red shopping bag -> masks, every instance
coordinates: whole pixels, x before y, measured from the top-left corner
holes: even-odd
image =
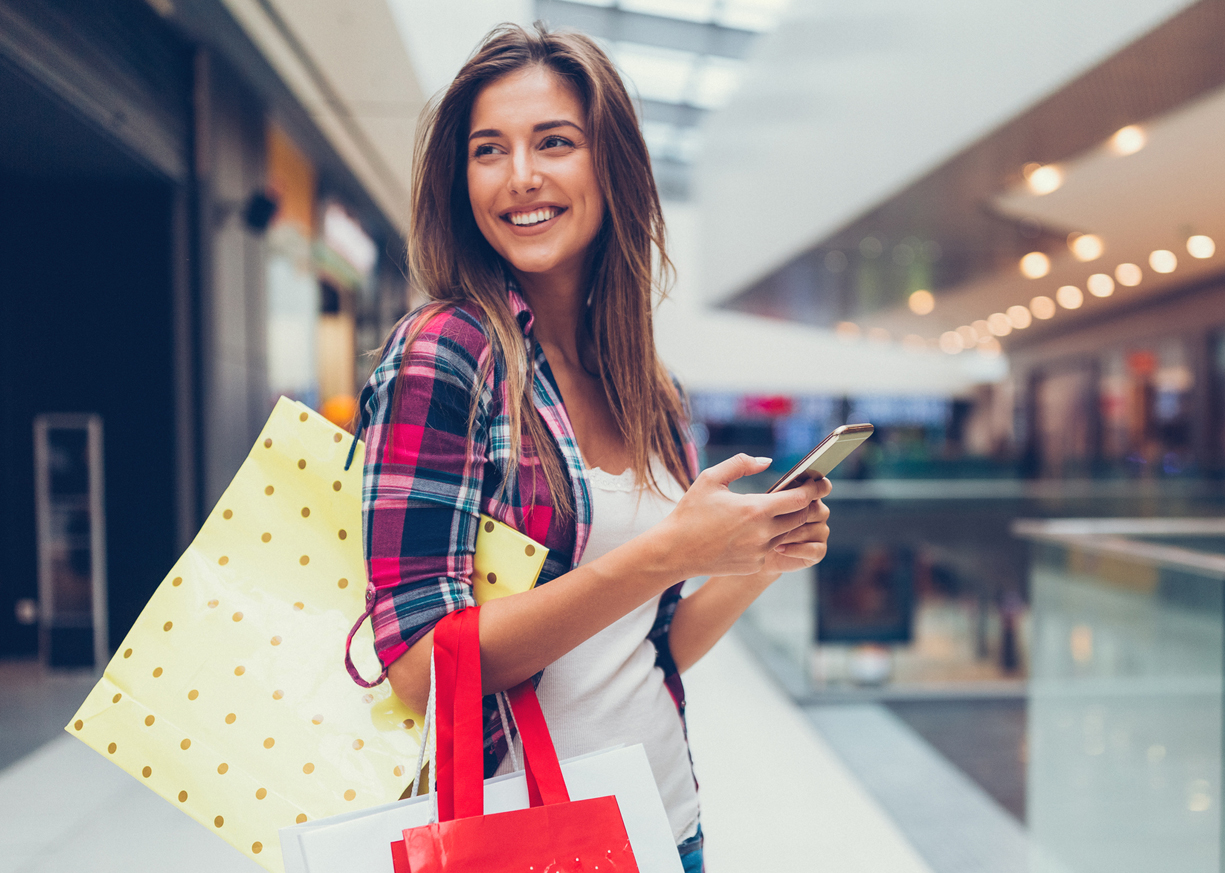
[[[530,679],[508,693],[523,744],[530,808],[484,816],[484,802],[480,664],[478,623],[479,606],[448,615],[434,629],[434,651],[436,678],[438,823],[405,830],[404,839],[391,845],[396,873],[575,873],[602,869],[624,873],[637,873],[638,869],[615,796],[571,802],[548,730]]]

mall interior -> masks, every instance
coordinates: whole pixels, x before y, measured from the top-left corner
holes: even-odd
[[[281,396],[351,433],[360,393],[392,328],[426,299],[406,277],[405,254],[417,119],[491,27],[503,21],[573,28],[594,37],[615,61],[634,99],[663,208],[676,278],[654,313],[656,348],[690,397],[693,437],[707,466],[740,452],[773,458],[772,468],[735,486],[761,492],[837,425],[870,421],[875,435],[831,475],[829,553],[814,569],[783,574],[686,678],[689,741],[701,791],[706,870],[1090,873],[1225,870],[1225,592],[1225,2],[1221,0],[871,0],[111,0],[0,0],[0,837],[0,872],[278,869],[148,787],[65,730],[155,594],[215,512]]]

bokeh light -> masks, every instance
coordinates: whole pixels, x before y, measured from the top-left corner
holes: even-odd
[[[956,354],[962,351],[964,347],[962,338],[957,331],[946,331],[939,337],[939,346],[941,350],[948,354]]]
[[[1040,196],[1051,193],[1060,188],[1064,179],[1062,170],[1056,165],[1027,164],[1023,169],[1023,174],[1026,179],[1029,190],[1034,194]]]
[[[1187,251],[1193,257],[1199,259],[1204,259],[1212,257],[1215,252],[1215,245],[1214,241],[1211,237],[1201,234],[1189,237],[1186,244]]]
[[[1033,316],[1041,320],[1047,320],[1053,317],[1056,313],[1056,305],[1054,300],[1047,296],[1043,295],[1035,296],[1030,302],[1029,308]]]
[[[1128,125],[1115,132],[1110,139],[1110,148],[1117,154],[1123,156],[1134,154],[1144,148],[1147,141],[1147,137],[1142,127],[1138,125]]]
[[[1020,260],[1019,266],[1022,274],[1028,278],[1033,279],[1041,278],[1047,275],[1050,271],[1051,266],[1049,257],[1044,253],[1035,251],[1026,254]]]
[[[1089,276],[1086,282],[1086,287],[1093,296],[1101,298],[1109,297],[1113,294],[1115,287],[1115,282],[1110,276],[1104,273],[1096,273]],[[1066,308],[1076,308],[1074,305]],[[1061,306],[1064,300],[1060,299]]]
[[[842,321],[837,324],[835,328],[835,332],[840,339],[848,341],[860,338],[861,330],[858,324],[848,321]]]
[[[925,315],[931,313],[934,308],[934,295],[928,290],[920,289],[911,293],[908,299],[908,305],[910,310],[914,313],[920,315]]]
[[[1071,252],[1080,262],[1088,262],[1098,258],[1104,253],[1104,244],[1100,237],[1094,234],[1073,234],[1069,236],[1068,245]]]
[[[1006,314],[1013,328],[1020,330],[1029,327],[1032,322],[1032,315],[1029,309],[1022,305],[1013,305],[1006,310]]]
[[[1171,251],[1163,249],[1159,249],[1152,252],[1149,257],[1149,263],[1151,268],[1156,272],[1164,274],[1172,273],[1177,267],[1177,256]]]
[[[1070,285],[1066,285],[1059,288],[1056,293],[1056,300],[1060,306],[1071,311],[1080,308],[1084,301],[1084,296],[1082,291],[1076,286]]]
[[[1117,266],[1115,270],[1115,277],[1118,283],[1126,287],[1135,287],[1141,283],[1143,276],[1141,268],[1137,265],[1133,263],[1122,263]]]
[[[991,332],[994,336],[999,337],[1006,336],[1012,332],[1013,326],[1009,316],[1001,312],[997,312],[990,315],[987,320],[988,325]]]

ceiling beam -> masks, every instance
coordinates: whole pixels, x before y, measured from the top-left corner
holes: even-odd
[[[595,38],[613,41],[621,41],[734,59],[744,58],[757,33],[710,23],[697,22],[622,10],[615,7],[601,7],[565,0],[537,0],[537,16],[552,27],[573,27]]]

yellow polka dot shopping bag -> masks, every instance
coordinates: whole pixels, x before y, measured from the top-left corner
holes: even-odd
[[[359,441],[350,470],[344,469],[352,438],[306,406],[281,398],[244,463],[193,541],[154,594],[66,730],[271,871],[283,871],[277,829],[399,799],[412,779],[420,744],[420,717],[405,708],[386,683],[371,689],[356,687],[344,667],[346,635],[365,610],[366,577],[362,549],[360,505],[363,447]],[[484,519],[477,545],[475,591],[479,602],[532,587],[546,552],[509,527]],[[368,623],[353,640],[353,658],[364,676],[378,675]]]

